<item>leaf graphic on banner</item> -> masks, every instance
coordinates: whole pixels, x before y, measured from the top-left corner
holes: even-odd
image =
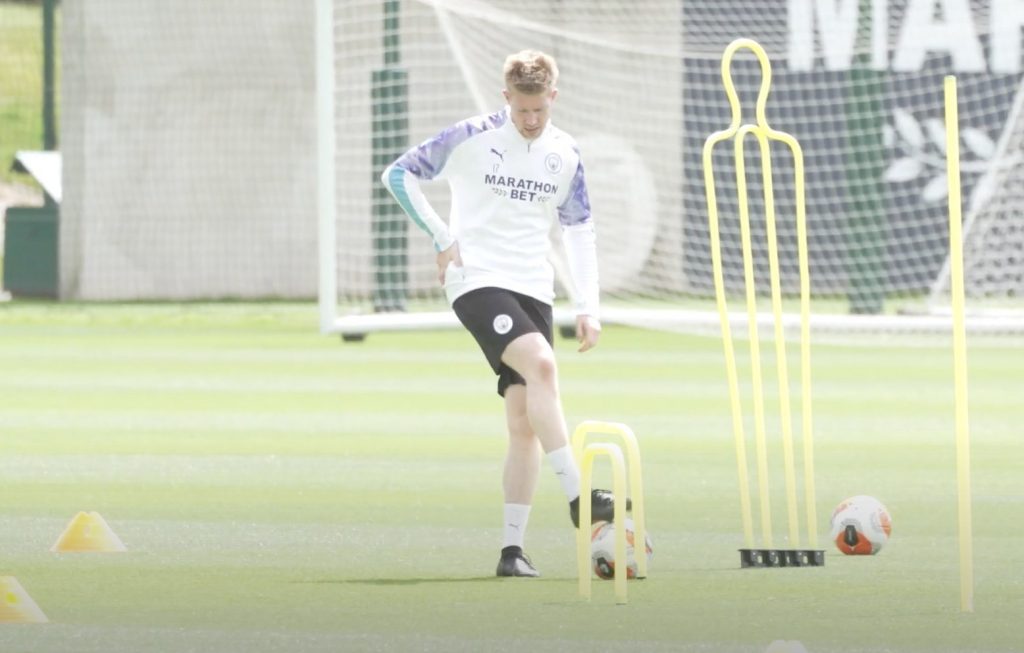
[[[896,144],[896,133],[892,126],[886,123],[883,127],[883,145],[887,148],[893,148]]]
[[[936,203],[947,197],[948,193],[947,175],[943,173],[930,180],[923,190],[921,196],[924,201],[930,203]]]
[[[969,128],[962,131],[962,137],[963,141],[970,150],[980,158],[987,160],[992,158],[995,152],[995,144],[991,138],[985,133],[979,129],[975,128]]]
[[[995,188],[995,176],[991,174],[984,174],[976,185],[972,192],[968,211],[972,212],[976,211],[983,207],[991,197]]]
[[[934,118],[930,118],[925,121],[925,127],[928,134],[932,141],[943,155],[946,151],[946,137],[944,121]]]
[[[893,162],[886,171],[884,177],[885,181],[897,183],[909,181],[919,176],[922,170],[922,163],[916,159],[908,157],[904,157]]]
[[[913,147],[919,149],[923,148],[925,141],[924,135],[920,125],[916,119],[907,111],[897,108],[894,112],[895,127],[901,137]]]

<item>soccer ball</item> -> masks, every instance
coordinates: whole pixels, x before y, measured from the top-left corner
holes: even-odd
[[[603,579],[613,579],[615,567],[615,523],[604,521],[600,521],[593,524],[591,542],[591,548],[592,566],[596,575]],[[633,521],[627,518],[625,522],[626,536],[627,578],[632,579],[637,577],[638,568],[634,552],[635,539]],[[653,552],[651,538],[647,533],[646,538],[646,553],[649,565]]]
[[[876,554],[885,544],[891,535],[892,523],[889,512],[879,500],[869,496],[860,495],[843,500],[832,513],[830,537],[842,553],[849,555],[859,555]]]

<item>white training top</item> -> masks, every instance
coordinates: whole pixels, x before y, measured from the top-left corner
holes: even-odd
[[[506,107],[502,112],[463,120],[405,153],[382,173],[382,180],[412,220],[433,238],[436,250],[443,251],[457,240],[463,264],[461,269],[450,263],[445,275],[445,290],[449,302],[474,289],[499,286],[552,304],[554,272],[547,258],[551,243],[549,235],[556,212],[562,228],[572,277],[577,289],[577,313],[598,317],[599,302],[595,234],[579,151],[572,137],[549,122],[542,133],[532,141],[519,134]],[[453,195],[449,225],[445,224],[423,196],[418,180],[447,179]]]

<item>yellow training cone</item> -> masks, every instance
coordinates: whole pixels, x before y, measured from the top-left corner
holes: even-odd
[[[48,623],[47,617],[15,578],[11,576],[0,576],[0,623]]]
[[[56,552],[121,552],[127,550],[120,539],[111,529],[101,515],[96,512],[79,512],[71,521],[50,550]]]

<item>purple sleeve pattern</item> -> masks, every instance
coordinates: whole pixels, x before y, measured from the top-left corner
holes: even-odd
[[[456,147],[478,133],[499,127],[507,118],[503,111],[486,116],[480,116],[459,122],[413,148],[409,150],[396,161],[395,165],[409,172],[421,180],[430,180],[438,176],[444,168],[449,158]]]
[[[591,213],[589,198],[586,186],[582,161],[580,161],[570,186],[567,198],[559,208],[559,218],[562,226],[571,226],[585,223],[590,221]]]

